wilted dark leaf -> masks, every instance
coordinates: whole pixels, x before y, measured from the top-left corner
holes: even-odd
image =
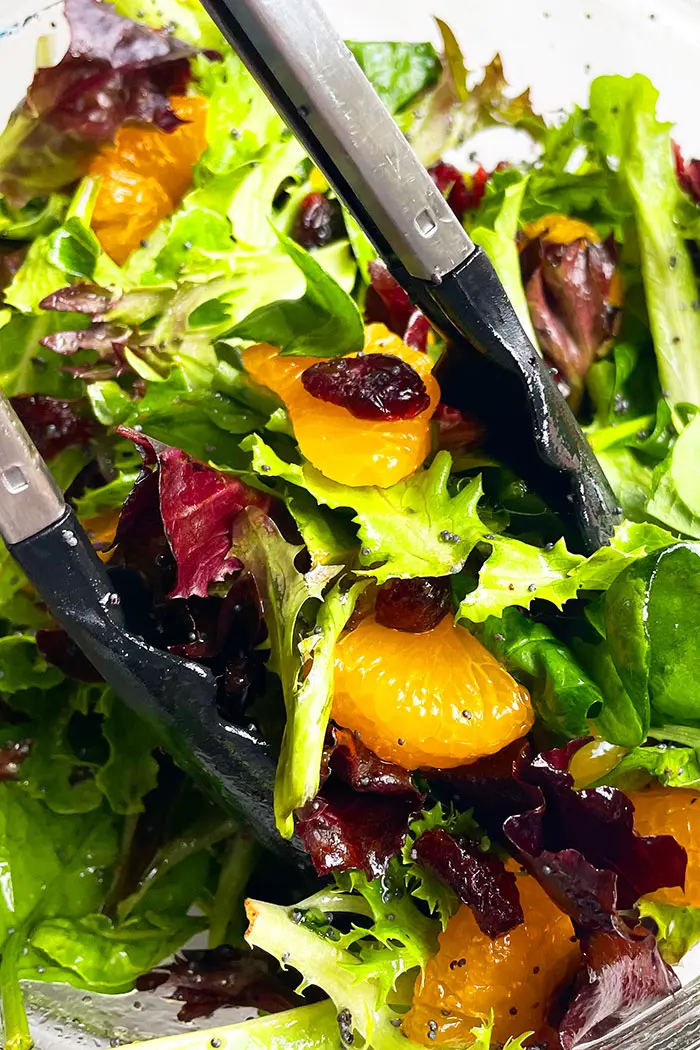
[[[506,750],[498,756],[461,769],[451,775],[461,805],[474,805],[476,817],[494,838],[503,832],[511,848],[563,911],[572,917],[581,942],[582,964],[573,990],[552,1020],[559,1029],[563,1050],[570,1050],[588,1035],[598,1035],[645,1006],[653,1004],[678,987],[678,981],[659,955],[654,936],[647,930],[631,928],[620,912],[659,887],[683,886],[686,862],[685,850],[670,836],[641,837],[633,831],[633,806],[619,790],[609,787],[576,792],[567,765],[582,741],[573,741],[565,748],[549,751],[532,758],[528,747]]]
[[[457,409],[440,402],[435,411],[433,422],[437,424],[438,436],[438,448],[450,451],[453,455],[472,449],[479,444],[484,434],[484,426],[474,417],[463,413]]]
[[[177,565],[177,581],[170,598],[207,597],[209,585],[222,580],[240,566],[239,560],[229,555],[232,523],[236,515],[246,506],[258,506],[265,510],[269,507],[269,497],[249,488],[234,476],[212,468],[181,451],[127,428],[118,428],[117,432],[131,439],[140,449],[144,462],[144,469],[157,473],[159,508],[163,527]],[[124,542],[125,532],[133,527],[140,528],[138,522],[142,514],[146,515],[149,534],[153,535],[155,528],[153,505],[154,484],[142,476],[125,506],[117,533],[117,543]]]
[[[126,338],[127,332],[115,325],[96,322],[86,329],[75,331],[59,331],[41,338],[40,344],[60,355],[69,356],[81,350],[94,350],[98,352],[101,359],[108,355],[111,359],[114,355],[114,342],[121,342]]]
[[[324,783],[316,798],[299,811],[297,829],[318,873],[362,869],[371,880],[383,874],[389,861],[401,848],[405,840],[409,822],[420,812],[423,797],[414,786],[409,773],[401,767],[381,760],[348,730],[333,728],[330,734],[330,743],[324,754]]]
[[[553,875],[557,882],[557,891],[551,894],[582,926],[592,923],[598,929],[600,909],[630,909],[640,897],[664,887],[683,886],[687,861],[685,850],[670,836],[641,837],[634,832],[632,803],[620,790],[608,786],[580,791],[574,791],[572,776],[567,772],[572,748],[543,752],[518,771],[521,780],[540,789],[542,799],[537,807],[528,812],[514,815],[503,824],[504,833],[526,862],[534,867],[540,880],[549,892],[548,870],[561,850],[568,856]],[[576,852],[591,866],[614,875],[612,901],[609,880],[588,882],[590,886],[597,885],[599,892],[589,897],[593,915],[588,917],[581,889],[586,879],[581,877],[581,865],[573,864],[569,855]],[[540,860],[542,853],[553,855]],[[566,908],[567,898],[574,903]]]
[[[45,395],[36,394],[32,395],[21,395],[11,398],[11,404],[43,457],[49,460],[69,446],[84,446],[102,430],[98,423],[84,414],[87,405],[79,400],[63,400]]]
[[[414,848],[419,862],[432,868],[454,891],[460,900],[471,908],[481,930],[491,938],[499,937],[524,921],[515,875],[505,869],[503,862],[493,852],[483,851],[476,842],[463,838],[459,840],[443,829],[433,829],[423,833],[417,840]]]
[[[247,949],[243,952],[229,945],[212,950],[186,950],[176,956],[174,962],[156,969],[138,979],[137,986],[140,992],[158,988],[163,992],[168,985],[173,987],[171,998],[184,1004],[178,1014],[178,1019],[185,1022],[209,1016],[218,1008],[238,1006],[254,1008],[269,1013],[276,1013],[314,1000],[315,996],[306,994],[303,999],[298,995],[270,957]]]

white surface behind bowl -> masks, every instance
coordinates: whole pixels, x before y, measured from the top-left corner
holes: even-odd
[[[445,19],[456,30],[470,68],[483,66],[500,50],[508,77],[516,91],[531,85],[536,108],[548,113],[586,101],[589,81],[598,74],[645,72],[661,91],[660,114],[678,124],[677,137],[688,153],[700,156],[700,120],[698,113],[700,87],[700,0],[448,0],[321,0],[324,7],[345,37],[361,39],[439,39],[431,15]],[[42,0],[0,0],[0,66],[4,74],[0,91],[0,127],[4,124],[31,79],[37,40],[55,18],[30,17],[36,12],[50,7],[52,17],[60,5]]]

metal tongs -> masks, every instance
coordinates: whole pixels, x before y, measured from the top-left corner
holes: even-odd
[[[571,527],[583,549],[590,552],[608,541],[621,512],[596,460],[548,370],[529,341],[487,256],[473,244],[407,143],[348,50],[313,0],[205,0],[205,6],[384,258],[390,270],[453,346],[440,382],[456,407],[476,402],[483,419],[501,433],[503,454]],[[164,747],[201,782],[246,818],[265,845],[280,849],[272,808],[273,758],[255,736],[222,720],[216,710],[214,677],[196,664],[155,649],[126,630],[109,575],[5,397],[0,393],[0,535],[56,619],[121,698],[159,730]]]

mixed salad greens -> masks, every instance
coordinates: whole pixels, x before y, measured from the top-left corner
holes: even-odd
[[[189,1020],[228,1004],[259,1008],[261,1017],[226,1031],[226,1046],[328,1046],[575,1047],[677,989],[672,965],[700,938],[700,710],[700,162],[686,162],[655,111],[657,92],[643,75],[594,80],[588,105],[551,127],[534,111],[528,93],[513,98],[497,57],[479,78],[469,75],[451,29],[440,22],[444,54],[427,44],[351,43],[353,53],[476,242],[486,249],[534,342],[550,364],[617,493],[626,516],[609,546],[584,558],[541,499],[492,454],[493,438],[439,378],[448,348],[404,293],[195,0],[65,0],[71,46],[57,66],[40,70],[0,139],[0,382],[107,564],[131,630],[172,653],[198,660],[217,676],[220,719],[259,734],[278,757],[274,809],[280,836],[299,835],[321,882],[267,854],[246,825],[195,786],[54,623],[6,551],[0,550],[0,995],[8,1050],[31,1048],[22,981],[65,982],[92,993],[167,986]],[[535,165],[461,172],[444,158],[494,123],[524,129],[540,148]],[[185,947],[206,930],[208,949]]]

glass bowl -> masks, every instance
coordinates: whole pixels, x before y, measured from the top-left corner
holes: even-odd
[[[497,0],[468,4],[461,0],[358,0],[351,4],[320,0],[339,29],[348,39],[440,39],[431,16],[436,15],[448,22],[460,40],[469,68],[478,69],[500,51],[508,80],[517,92],[531,86],[534,107],[552,117],[571,105],[586,103],[590,81],[601,74],[645,72],[660,90],[660,116],[677,124],[675,136],[687,155],[700,156],[700,121],[697,116],[697,100],[700,95],[700,0]],[[153,992],[111,996],[87,994],[66,985],[27,984],[31,1024],[39,1050],[104,1048],[141,1039],[157,1039],[151,1050],[167,1050],[167,1036],[192,1032],[187,1050],[232,1045],[227,1027],[254,1015],[252,1010],[219,1010],[198,1036],[195,1026],[177,1022],[178,1005]],[[0,92],[0,129],[30,84],[36,65],[59,62],[67,43],[67,28],[62,15],[62,0],[0,0],[0,65],[6,72]],[[599,1050],[700,1050],[700,950],[690,953],[677,969],[684,988],[675,996],[587,1046]],[[468,145],[487,166],[503,159],[517,160],[523,145],[515,133],[496,128]]]

